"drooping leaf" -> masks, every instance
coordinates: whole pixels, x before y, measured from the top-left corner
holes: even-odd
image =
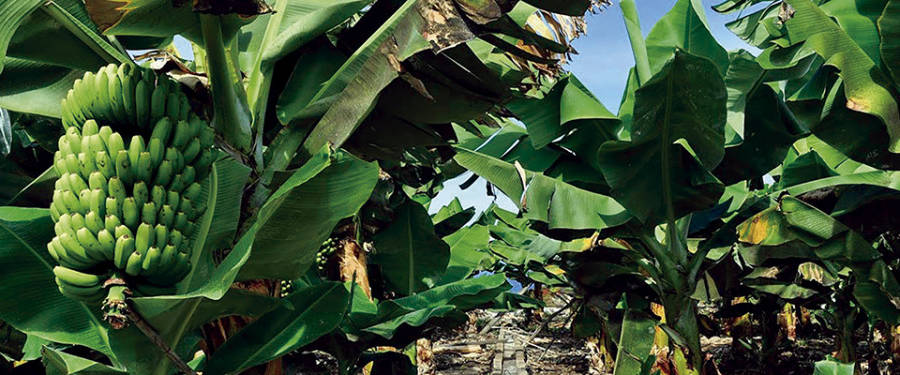
[[[64,297],[58,290],[52,271],[55,263],[46,251],[46,245],[54,236],[53,223],[47,210],[34,208],[0,207],[0,270],[5,277],[0,293],[5,301],[19,301],[23,303],[0,303],[0,319],[25,333],[55,342],[82,345],[108,355],[115,361],[107,327],[101,320],[98,306],[92,306]]]
[[[816,362],[813,375],[853,375],[855,372],[855,363],[842,363],[833,358],[828,359]]]
[[[646,39],[646,46],[650,61],[651,71],[655,74],[660,71],[670,58],[676,49],[681,49],[692,55],[707,58],[715,64],[719,73],[724,75],[729,63],[727,53],[717,42],[710,31],[705,14],[705,9],[700,0],[678,0],[671,10],[663,16],[651,30]]]
[[[310,343],[336,328],[346,312],[349,299],[348,289],[341,283],[327,282],[297,291],[286,298],[289,305],[282,306],[260,317],[229,338],[209,359],[205,372],[217,374],[237,373],[246,368],[272,360]]]
[[[60,350],[45,346],[42,349],[42,359],[47,375],[74,375],[78,374],[103,375],[108,374],[112,375],[127,374],[126,371],[120,370],[95,361],[64,352]]]
[[[480,152],[476,152],[457,147],[457,154],[454,158],[458,163],[494,184],[517,204],[527,218],[548,223],[551,228],[586,229],[598,229],[620,225],[631,217],[620,204],[612,198],[575,187],[559,180],[531,171],[523,170],[526,186],[522,185],[522,179],[514,165],[495,158]]]
[[[795,9],[794,16],[785,23],[788,31],[786,37],[788,45],[804,42],[826,60],[826,64],[838,68],[844,83],[844,90],[847,100],[846,106],[853,110],[874,115],[882,121],[890,138],[888,151],[900,153],[900,114],[896,100],[888,89],[890,85],[882,72],[878,70],[877,66],[861,47],[837,24],[832,21],[824,11],[809,0],[789,0],[788,3]]]
[[[900,1],[894,0],[890,0],[884,9],[884,11],[878,21],[879,31],[881,38],[881,53],[883,62],[888,71],[890,71],[893,76],[895,87],[900,85]]]
[[[668,215],[668,209],[676,218],[686,213],[712,206],[724,189],[721,183],[708,172],[721,161],[724,154],[724,129],[726,118],[726,90],[716,67],[710,61],[678,50],[661,71],[637,91],[631,141],[609,141],[601,145],[599,152],[601,169],[614,197],[634,216],[648,223],[659,222]]]
[[[343,152],[335,154],[321,152],[288,178],[269,199],[260,211],[258,222],[260,227],[257,233],[250,258],[241,270],[240,279],[269,278],[292,279],[302,276],[314,261],[315,255],[322,243],[331,233],[338,221],[355,214],[370,196],[378,179],[378,164],[365,162]]]
[[[0,72],[2,72],[5,64],[5,60],[8,46],[18,28],[28,15],[40,6],[43,2],[39,0],[28,0],[26,1],[14,1],[4,2],[0,7],[0,31]]]
[[[526,126],[534,148],[541,149],[568,130],[582,122],[593,121],[604,123],[617,120],[589,90],[573,75],[569,75],[559,80],[550,91],[542,99],[519,99],[507,104],[507,108],[511,110]]]
[[[481,265],[482,260],[490,255],[486,252],[490,237],[488,228],[484,226],[473,226],[471,227],[463,228],[454,233],[443,238],[443,241],[447,243],[450,247],[450,258],[445,272],[436,283],[438,286],[465,279],[467,277]]]
[[[445,270],[450,258],[450,247],[435,234],[433,226],[426,210],[419,203],[409,200],[396,210],[393,222],[374,237],[376,252],[370,259],[372,263],[381,265],[386,280],[393,290],[403,295],[410,295],[425,289],[436,281]]]

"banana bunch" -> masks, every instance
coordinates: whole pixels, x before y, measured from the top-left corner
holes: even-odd
[[[60,137],[54,159],[54,167],[59,175],[50,208],[56,235],[47,245],[48,252],[59,265],[54,271],[61,294],[88,302],[103,302],[109,322],[125,323],[121,312],[125,296],[133,291],[145,296],[167,292],[190,271],[190,237],[194,229],[194,221],[206,211],[200,199],[202,191],[201,183],[207,176],[215,156],[213,149],[214,133],[204,120],[191,112],[185,96],[164,76],[155,78],[155,73],[124,66],[106,66],[94,75],[88,72],[63,101],[63,115],[67,132]],[[156,88],[151,96],[139,96],[146,83],[153,81]],[[108,82],[114,76],[117,82],[134,82],[138,83],[100,85],[95,82]],[[156,94],[161,87],[173,87],[162,90],[169,96],[158,100]],[[169,114],[159,108],[178,109]],[[157,102],[166,102],[169,106],[156,107]],[[153,121],[152,126],[144,126],[141,121]],[[132,132],[127,144],[123,135]],[[113,125],[99,126],[106,120]],[[139,91],[127,91],[137,86]]]
[[[327,238],[322,244],[316,256],[316,261],[319,272],[324,272],[327,264],[332,255],[336,252],[338,244],[333,238]]]
[[[141,131],[153,125],[166,116],[176,122],[189,119],[191,108],[188,98],[181,91],[177,83],[165,77],[158,76],[151,70],[128,64],[117,65],[111,64],[102,68],[97,72],[86,72],[83,77],[75,81],[73,86],[62,101],[62,121],[65,128],[74,127],[79,130],[86,120],[90,119],[115,127],[119,132],[136,133],[131,128],[135,126]]]

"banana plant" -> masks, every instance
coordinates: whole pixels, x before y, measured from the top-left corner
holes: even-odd
[[[282,356],[329,336],[361,341],[360,352],[395,336],[395,329],[421,326],[431,318],[458,317],[461,311],[492,301],[506,287],[505,276],[473,278],[478,263],[470,259],[485,231],[458,230],[460,217],[433,222],[422,204],[439,192],[442,181],[463,172],[446,163],[452,154],[452,121],[464,122],[487,115],[496,105],[522,95],[537,82],[555,77],[586,12],[595,3],[396,0],[185,2],[138,0],[128,2],[59,0],[12,2],[0,6],[5,21],[0,28],[0,98],[4,171],[17,178],[3,185],[3,201],[12,206],[0,208],[3,266],[12,280],[0,292],[38,301],[29,305],[3,305],[0,318],[34,340],[48,368],[66,373],[93,372],[165,374],[174,372],[236,373],[258,365],[277,370]],[[351,274],[308,276],[323,242],[335,236],[363,251]],[[193,58],[183,57],[173,43],[183,36],[191,45]],[[295,282],[294,292],[281,297],[279,280]],[[83,197],[74,195],[79,181],[92,184]],[[347,371],[359,365],[358,354],[345,360]],[[106,211],[115,212],[101,226],[95,221]],[[119,195],[125,201],[101,199],[100,193]],[[137,48],[159,49],[135,58]],[[61,255],[55,250],[86,250]],[[89,158],[96,147],[100,159]]]

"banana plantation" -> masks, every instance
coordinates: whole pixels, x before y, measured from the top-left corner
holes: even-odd
[[[393,0],[0,0],[0,374],[336,374],[503,374],[728,375],[733,374],[876,375],[900,373],[900,0],[729,0],[713,5],[697,0]],[[634,63],[625,77],[596,64],[589,72],[624,83],[624,92],[592,92],[570,69],[580,58],[572,44],[590,34],[592,43],[624,42]],[[628,32],[618,37],[593,34],[586,21],[599,15]],[[727,31],[747,48],[726,51],[714,26]],[[661,13],[655,24],[642,24],[640,14]],[[447,348],[484,351],[478,360]],[[476,209],[459,192],[487,203]]]

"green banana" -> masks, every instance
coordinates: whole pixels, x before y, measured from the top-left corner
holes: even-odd
[[[85,216],[85,227],[89,230],[92,235],[97,233],[101,230],[105,228],[104,222],[100,217],[95,211],[89,211]]]
[[[104,228],[111,233],[116,233],[116,228],[123,225],[122,224],[117,214],[115,215],[107,215],[104,220]],[[118,234],[114,237],[119,238]]]
[[[145,146],[143,138],[139,136],[133,136],[130,143],[128,151],[129,159],[131,165],[134,166],[138,165],[140,154],[145,151]]]
[[[145,182],[141,181],[134,184],[133,189],[133,196],[137,205],[137,206],[141,207],[149,201],[149,197],[150,193],[148,186]]]
[[[155,138],[161,140],[161,145],[165,145],[169,140],[173,126],[172,121],[169,117],[162,117],[154,126],[150,137],[151,139]]]
[[[168,186],[171,181],[174,174],[174,170],[172,164],[169,160],[163,160],[157,169],[156,175],[154,180],[154,184],[158,186]]]
[[[76,231],[76,236],[78,241],[86,251],[86,255],[97,262],[101,262],[105,260],[105,258],[100,244],[92,232],[87,228],[82,228]]]
[[[130,159],[126,150],[119,150],[116,159],[116,175],[126,183],[133,184],[134,177],[132,171],[132,165]]]
[[[151,201],[155,204],[157,209],[160,209],[165,203],[166,195],[166,191],[162,186],[158,185],[154,185],[151,191],[151,197],[150,201]]]
[[[156,206],[154,202],[149,202],[144,204],[142,208],[142,222],[151,225],[155,225],[157,216]]]
[[[107,197],[106,201],[107,215],[109,217],[113,217],[117,219],[115,220],[121,221],[123,217],[122,209],[121,205],[121,201],[113,197]]]
[[[146,127],[150,120],[150,111],[151,87],[143,80],[139,79],[135,85],[135,105],[135,123],[140,128]]]
[[[152,160],[150,152],[142,152],[139,157],[138,165],[137,163],[134,167],[135,172],[135,176],[138,180],[145,181],[149,182],[152,174]]]
[[[161,207],[159,212],[159,216],[157,222],[162,225],[166,227],[171,227],[174,222],[175,216],[175,210],[170,205],[166,204]]]
[[[64,281],[71,285],[83,287],[89,287],[101,284],[103,280],[97,275],[82,272],[68,268],[59,266],[54,266],[53,271],[54,275],[59,279]]]
[[[151,98],[150,113],[150,123],[154,123],[160,119],[166,114],[165,109],[168,93],[168,86],[165,84],[158,84],[153,91]]]
[[[140,275],[142,263],[143,263],[143,254],[136,251],[134,251],[128,257],[126,264],[125,271],[128,275],[135,276]]]
[[[133,253],[135,249],[135,239],[128,235],[124,235],[117,238],[114,253],[113,262],[116,267],[123,270],[127,268],[129,258]]]
[[[138,224],[140,219],[140,212],[136,203],[133,197],[128,197],[123,200],[122,207],[123,217],[125,225],[131,228],[135,228]]]
[[[116,175],[115,161],[110,158],[109,154],[105,151],[100,151],[95,154],[94,160],[97,168],[106,178],[110,178]]]
[[[108,178],[104,177],[102,173],[98,172],[92,172],[88,179],[88,187],[93,190],[99,189],[108,194]]]
[[[143,262],[141,268],[141,275],[149,275],[153,273],[157,272],[161,256],[161,252],[159,248],[153,246],[148,249],[146,255],[143,259]]]
[[[153,237],[154,233],[153,229],[151,225],[146,223],[142,223],[138,228],[135,238],[135,247],[136,251],[143,254],[147,251],[151,244],[155,242]]]
[[[107,229],[103,229],[97,233],[97,240],[100,245],[100,249],[102,253],[106,259],[112,261],[114,257],[114,253],[116,241],[111,231],[105,230]]]
[[[158,138],[150,138],[150,141],[148,143],[148,151],[150,155],[151,165],[151,169],[156,169],[159,165],[163,158],[163,145],[162,141]]]

